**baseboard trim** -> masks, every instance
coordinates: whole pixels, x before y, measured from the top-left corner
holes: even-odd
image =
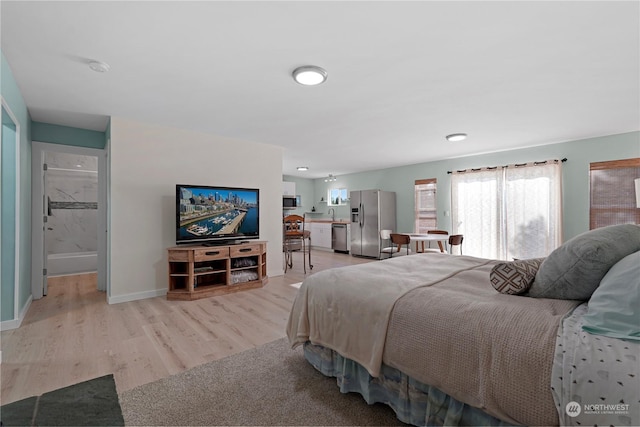
[[[12,320],[8,320],[0,322],[0,331],[3,331],[10,330],[18,328],[20,324],[19,320],[15,319],[10,319]]]
[[[26,303],[20,311],[18,318],[10,320],[0,322],[0,331],[9,330],[19,328],[27,313],[33,300],[32,296],[30,295]]]
[[[115,296],[111,296],[107,299],[109,304],[114,304],[133,301],[151,298],[162,296],[166,295],[168,289],[158,289],[154,290]]]

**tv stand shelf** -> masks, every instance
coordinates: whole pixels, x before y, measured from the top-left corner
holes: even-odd
[[[167,294],[167,300],[192,300],[230,293],[264,286],[268,280],[266,272],[266,242],[256,241],[257,242],[220,246],[181,246],[168,248],[169,280],[169,286]]]

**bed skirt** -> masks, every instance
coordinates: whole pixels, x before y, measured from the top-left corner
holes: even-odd
[[[307,361],[325,376],[336,377],[338,386],[342,393],[355,392],[360,393],[368,404],[383,403],[391,407],[402,422],[418,426],[505,426],[510,425],[478,409],[460,402],[435,388],[412,379],[395,368],[383,365],[380,376],[376,378],[372,377],[364,367],[352,360],[343,357],[333,350],[306,342],[304,346],[304,354]]]

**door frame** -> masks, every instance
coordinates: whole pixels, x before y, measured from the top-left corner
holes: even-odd
[[[32,161],[32,293],[33,299],[39,299],[43,297],[43,269],[45,264],[44,255],[44,223],[43,218],[44,207],[43,168],[45,152],[56,152],[97,157],[98,169],[98,199],[97,273],[98,289],[106,289],[106,301],[110,295],[110,285],[107,279],[107,245],[108,231],[107,227],[106,154],[105,149],[99,149],[33,141],[31,163]]]
[[[19,305],[20,289],[20,252],[21,248],[20,231],[21,205],[20,194],[21,171],[20,167],[21,139],[21,125],[13,113],[5,99],[1,96],[1,105],[15,126],[15,185],[14,212],[15,216],[14,223],[15,230],[14,265],[14,289],[13,318],[2,322],[1,330],[10,329],[14,327],[18,327],[20,322],[20,309]],[[0,243],[0,256],[2,251]],[[0,151],[0,162],[1,160],[1,149]]]

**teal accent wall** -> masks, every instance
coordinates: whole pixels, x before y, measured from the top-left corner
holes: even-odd
[[[106,136],[104,132],[77,128],[38,122],[33,122],[31,132],[33,141],[59,144],[100,149],[104,149],[106,142]]]
[[[2,97],[19,124],[19,146],[17,152],[20,158],[19,176],[16,172],[15,165],[12,170],[3,168],[2,173],[4,182],[5,177],[14,181],[19,180],[20,190],[18,201],[20,212],[20,234],[18,259],[19,263],[18,272],[19,276],[18,299],[18,307],[20,311],[25,307],[31,294],[31,265],[30,261],[31,253],[31,120],[24,100],[18,87],[9,64],[4,55],[0,52],[1,59],[0,76],[0,85]],[[3,279],[0,285],[2,300],[0,304],[0,321],[16,319],[19,313],[14,313],[13,307],[14,295],[14,282],[6,283],[4,279],[4,268],[2,270]],[[14,235],[6,235],[2,233],[2,254],[3,258],[12,252],[10,247],[5,239],[14,239]],[[15,212],[16,208],[15,201],[10,201],[5,204],[3,199],[2,208],[3,212],[7,210]]]
[[[329,188],[346,188],[350,190],[378,189],[396,192],[397,202],[397,230],[407,232],[413,231],[414,213],[414,181],[420,179],[437,178],[438,228],[451,230],[450,208],[451,204],[449,171],[464,169],[567,158],[567,162],[563,163],[563,224],[565,241],[589,229],[589,163],[640,157],[640,132],[626,133],[579,140],[528,148],[437,161],[345,175],[338,175],[338,180],[328,184],[321,179],[314,179],[314,196],[317,200],[326,195]],[[348,218],[348,207],[337,207],[337,218]]]
[[[111,120],[109,119],[104,133],[103,134],[104,138],[103,139],[103,147],[101,147],[107,149],[111,136]]]

